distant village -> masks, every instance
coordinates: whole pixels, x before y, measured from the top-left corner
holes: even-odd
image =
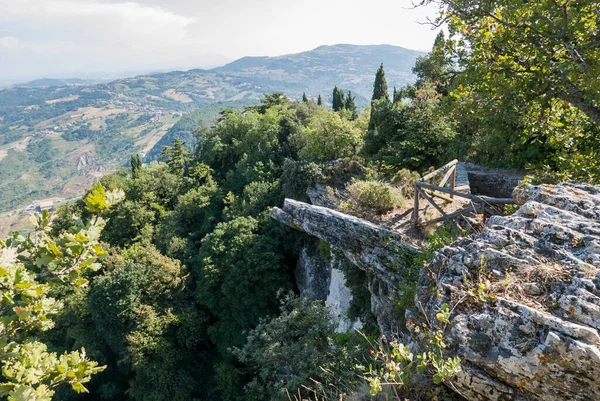
[[[168,116],[179,117],[183,116],[185,112],[174,110],[166,110],[150,103],[140,103],[139,101],[131,100],[124,95],[112,92],[108,92],[111,96],[110,100],[106,101],[102,110],[109,110],[110,108],[119,109],[124,109],[129,113],[144,113],[151,117],[149,123],[156,123],[161,122],[163,117]],[[54,127],[42,129],[37,132],[42,135],[48,135],[57,132],[65,132],[78,127],[84,122],[97,117],[89,117],[84,113],[75,113],[70,115],[71,120],[58,123]],[[149,94],[147,98],[151,97]]]

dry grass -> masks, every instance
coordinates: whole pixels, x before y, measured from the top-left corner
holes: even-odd
[[[547,306],[545,302],[554,289],[555,285],[560,282],[569,283],[578,272],[582,272],[588,276],[592,276],[599,271],[596,269],[576,269],[554,262],[522,266],[516,270],[507,272],[501,279],[491,283],[490,292],[494,295],[520,302],[530,306],[546,310]]]

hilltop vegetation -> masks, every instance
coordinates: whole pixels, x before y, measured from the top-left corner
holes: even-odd
[[[36,349],[53,363],[37,367],[21,361],[37,360],[22,344],[33,338],[33,332],[18,331],[6,339],[18,352],[0,357],[4,367],[12,363],[28,375],[3,369],[5,395],[42,394],[19,399],[49,400],[53,394],[44,391],[55,376],[55,400],[286,400],[295,399],[370,399],[363,386],[366,377],[373,397],[388,385],[387,399],[454,399],[442,385],[460,369],[461,360],[446,357],[443,332],[424,322],[418,326],[427,351],[417,357],[402,345],[369,343],[378,332],[371,310],[367,273],[345,266],[344,271],[355,300],[349,312],[364,323],[365,336],[335,332],[331,311],[320,301],[300,297],[293,275],[301,248],[311,240],[271,219],[267,211],[287,197],[306,201],[306,189],[318,182],[349,194],[343,210],[371,218],[394,207],[402,194],[402,184],[456,157],[496,166],[527,169],[530,180],[552,182],[569,178],[595,183],[600,180],[597,112],[599,77],[597,67],[599,7],[595,2],[568,3],[558,10],[554,3],[488,2],[489,10],[474,1],[444,2],[452,36],[439,35],[431,52],[415,61],[416,83],[395,88],[386,67],[377,63],[369,107],[360,112],[352,94],[344,87],[330,87],[333,111],[308,98],[292,101],[280,92],[265,95],[259,102],[239,110],[223,109],[215,126],[196,129],[192,151],[178,138],[160,152],[160,161],[144,165],[139,155],[132,155],[130,166],[102,178],[83,200],[63,207],[52,217],[41,215],[37,234],[43,237],[42,244],[15,234],[9,244],[24,244],[17,266],[0,272],[6,285],[18,296],[3,299],[2,317],[7,321],[34,325]],[[444,228],[432,235],[407,268],[413,280],[403,284],[407,293],[416,289],[416,278],[426,259],[455,236]],[[45,348],[58,352],[86,348],[81,368],[59,368]],[[91,127],[68,130],[67,138],[97,145]],[[132,130],[132,117],[116,116],[101,129]],[[41,299],[60,299],[64,308],[55,307],[50,320],[35,313],[46,304]],[[39,141],[31,145],[30,153],[43,162],[51,143]],[[580,91],[565,99],[554,85],[572,85]],[[453,316],[447,304],[435,314],[444,326]],[[485,282],[472,291],[475,300],[487,297]],[[138,78],[139,87],[127,86],[129,93],[150,90]],[[328,244],[318,244],[321,257],[332,257]],[[179,127],[188,136],[195,123],[188,119]],[[414,330],[415,323],[399,319],[400,330]],[[570,30],[557,42],[555,28],[561,26]],[[239,62],[252,69],[260,60],[248,59]],[[552,83],[537,76],[540,69],[551,75]],[[572,61],[572,49],[580,49],[579,63]],[[547,45],[560,57],[548,59]],[[11,152],[12,163],[27,163]],[[19,295],[34,285],[40,292]]]
[[[304,92],[315,98],[321,93],[325,97],[336,82],[355,92],[359,106],[366,106],[370,90],[372,69],[382,61],[389,65],[388,72],[400,86],[413,80],[410,68],[420,53],[392,46],[361,46],[339,45],[321,47],[309,52],[270,58],[242,59],[217,69],[180,71],[123,79],[104,84],[57,86],[61,83],[54,80],[42,80],[0,91],[0,171],[7,173],[0,176],[1,202],[0,211],[10,210],[28,201],[56,197],[65,199],[78,196],[98,177],[127,163],[130,153],[141,153],[148,156],[148,161],[155,159],[163,147],[177,137],[191,145],[192,134],[201,118],[208,127],[213,124],[220,110],[226,108],[239,109],[258,100],[265,92],[282,91],[292,98],[299,98]],[[39,148],[41,141],[48,150],[42,160],[30,150]]]

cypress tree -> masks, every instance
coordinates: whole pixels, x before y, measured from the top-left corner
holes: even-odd
[[[308,99],[305,93],[303,93],[302,101],[305,103],[308,103]]]
[[[333,91],[333,98],[332,105],[333,111],[339,111],[343,109],[344,107],[344,95],[343,90],[339,89],[336,85]]]
[[[372,103],[377,100],[384,99],[388,102],[390,101],[389,97],[388,88],[385,76],[383,62],[377,71],[374,84],[374,90],[372,98]]]
[[[318,96],[317,105],[322,106],[322,99],[320,93]]]
[[[397,90],[395,86],[394,85],[393,95],[392,104],[395,104],[401,100],[401,96],[402,92],[401,90]]]
[[[385,115],[386,111],[392,104],[390,101],[390,95],[388,92],[387,83],[385,79],[385,72],[383,69],[383,62],[377,70],[375,77],[375,82],[373,85],[373,96],[371,99],[371,117],[369,120],[369,127],[367,135],[365,139],[365,147],[373,149],[382,147],[379,144],[375,145],[374,142],[381,142],[381,140],[374,138],[385,134],[376,130],[378,123],[383,117]]]
[[[355,97],[351,95],[353,94],[349,90],[345,101],[344,108],[347,110],[351,111],[351,119],[354,120],[358,117],[356,104],[355,103]]]
[[[138,177],[142,167],[142,160],[140,154],[136,154],[131,156],[131,165],[132,177],[134,178]]]

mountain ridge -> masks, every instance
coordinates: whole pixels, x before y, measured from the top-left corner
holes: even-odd
[[[222,108],[241,108],[245,105],[256,103],[264,94],[279,91],[296,100],[304,93],[314,99],[320,94],[327,105],[334,86],[353,91],[359,108],[369,105],[376,70],[383,61],[389,86],[404,86],[414,80],[411,70],[416,59],[424,53],[390,45],[357,45],[341,44],[320,46],[310,51],[271,57],[244,57],[220,67],[142,75],[89,85],[76,85],[57,87],[12,87],[0,90],[0,211],[26,206],[27,202],[54,197],[64,199],[80,195],[91,181],[126,164],[132,153],[151,154],[154,158],[165,143],[175,137],[190,138],[189,132],[198,126],[188,120],[177,125],[184,115],[192,113],[209,124],[213,122]]]

